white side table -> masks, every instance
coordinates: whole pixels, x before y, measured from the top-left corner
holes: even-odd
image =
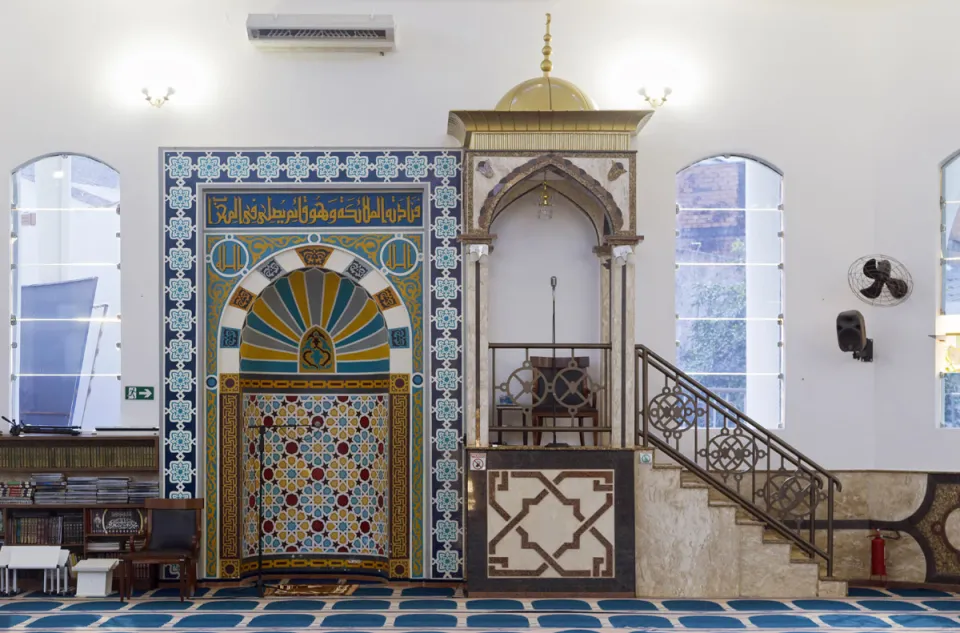
[[[61,550],[60,546],[9,546],[10,556],[5,574],[6,587],[13,594],[18,593],[17,570],[44,570],[44,591],[49,585],[52,590],[55,581],[58,577],[60,568]],[[12,583],[8,574],[12,571]],[[53,577],[49,576],[52,571]]]
[[[0,594],[5,595],[11,595],[12,593],[9,584],[9,573],[8,568],[11,556],[11,546],[5,546],[0,547]]]
[[[77,563],[73,568],[77,573],[77,584],[76,597],[107,597],[112,591],[114,569],[120,564],[118,559],[87,559]]]

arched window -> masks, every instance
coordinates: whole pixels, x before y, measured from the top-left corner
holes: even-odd
[[[119,175],[115,170],[96,160],[81,155],[56,155],[36,159],[13,173],[11,297],[12,315],[11,401],[13,417],[27,424],[80,428],[87,431],[120,425],[120,263]]]
[[[783,427],[782,311],[782,174],[761,162],[739,156],[717,156],[697,162],[677,173],[676,277],[677,361],[680,368],[762,425],[771,428]]]
[[[943,165],[941,172],[941,208],[942,212],[941,231],[941,290],[940,313],[948,317],[960,315],[960,224],[957,220],[960,207],[960,156],[955,155]],[[960,368],[960,364],[951,363],[948,354],[950,348],[960,346],[960,336],[955,332],[948,332],[945,346],[937,348],[944,353],[941,377],[941,423],[943,427],[960,428]]]

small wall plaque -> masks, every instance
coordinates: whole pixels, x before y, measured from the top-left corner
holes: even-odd
[[[471,460],[470,467],[471,471],[485,471],[487,458],[486,457],[486,453],[472,453],[470,460]]]

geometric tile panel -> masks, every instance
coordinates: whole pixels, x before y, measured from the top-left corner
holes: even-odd
[[[163,469],[162,496],[187,499],[203,494],[216,500],[216,475],[205,469],[206,490],[199,490],[201,455],[216,449],[217,429],[197,416],[216,401],[217,375],[207,375],[199,361],[212,336],[215,349],[221,332],[203,327],[201,306],[207,302],[199,280],[204,261],[205,191],[284,187],[300,192],[350,188],[367,192],[379,188],[422,192],[425,241],[422,258],[426,270],[422,343],[426,358],[421,375],[413,375],[413,402],[425,410],[422,429],[414,418],[414,434],[423,431],[423,470],[414,461],[411,477],[425,479],[425,486],[412,488],[412,518],[423,516],[423,523],[411,521],[411,577],[457,579],[463,576],[463,443],[446,441],[447,434],[463,437],[463,261],[458,241],[462,211],[462,152],[455,150],[313,150],[281,149],[167,149],[162,151],[162,342],[164,350],[162,404]],[[254,265],[238,240],[222,233],[223,241],[216,249],[226,273],[240,278],[250,273]],[[205,515],[204,576],[218,576],[216,503],[211,503]],[[415,264],[404,245],[396,241],[384,254],[392,262],[384,272],[398,279]],[[333,234],[321,223],[297,227],[312,236]],[[234,304],[241,312],[250,309],[253,297],[234,296]],[[265,282],[279,272],[272,266],[257,272]],[[379,304],[386,306],[397,298],[377,290]],[[170,418],[171,402],[191,415]],[[454,373],[459,380],[440,382],[438,372]],[[462,291],[451,293],[451,283]]]
[[[315,372],[345,374],[386,373],[390,371],[390,349],[385,319],[367,292],[353,281],[334,272],[312,268],[295,271],[279,279],[261,293],[251,310],[242,333],[240,370],[258,373],[280,373]]]
[[[386,396],[378,394],[320,395],[245,394],[244,418],[246,427],[244,505],[244,557],[257,556],[258,498],[262,489],[263,551],[264,556],[281,554],[336,555],[386,557],[388,548],[387,485],[388,468],[386,447],[389,424]],[[266,425],[262,468],[258,462],[257,425]],[[282,428],[287,425],[298,425],[294,428]]]
[[[424,503],[424,399],[423,395],[425,268],[419,255],[426,237],[424,233],[356,233],[340,235],[317,232],[276,235],[250,232],[229,237],[216,232],[206,235],[205,321],[208,332],[227,325],[244,323],[240,350],[218,349],[207,339],[205,368],[208,379],[208,400],[205,413],[208,439],[205,463],[208,531],[205,540],[207,575],[231,578],[258,569],[256,561],[240,562],[242,539],[241,501],[236,484],[241,482],[239,396],[217,397],[225,392],[232,373],[254,371],[261,379],[242,381],[246,389],[267,388],[269,392],[324,393],[367,393],[374,383],[389,382],[385,376],[374,380],[343,375],[394,369],[402,379],[413,369],[413,392],[409,394],[410,380],[404,379],[403,396],[390,387],[391,440],[390,561],[350,561],[340,556],[338,566],[390,574],[392,578],[420,577],[423,573]],[[244,261],[257,271],[241,278],[217,267],[223,242],[230,241],[231,261]],[[258,296],[249,313],[224,312],[224,304],[239,288],[248,287]],[[368,293],[392,284],[403,304],[382,313]],[[409,332],[409,345],[390,354],[385,325]],[[306,562],[285,557],[262,559],[275,570]],[[366,271],[359,283],[342,273],[360,262]],[[278,371],[315,374],[298,378],[290,374],[267,380],[265,374]],[[408,263],[400,278],[392,273],[389,264]],[[312,561],[311,566],[334,564],[327,559]],[[458,440],[455,429],[442,431]],[[276,275],[264,273],[276,263]],[[392,246],[403,244],[402,257]],[[315,375],[336,373],[332,380]]]

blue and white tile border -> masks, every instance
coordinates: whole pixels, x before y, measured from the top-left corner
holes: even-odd
[[[426,249],[430,259],[429,287],[424,289],[429,345],[425,351],[430,380],[427,413],[429,446],[424,448],[431,475],[426,478],[426,498],[431,500],[429,510],[425,509],[424,577],[462,578],[463,542],[462,490],[464,417],[463,412],[463,268],[461,248],[457,241],[462,219],[461,152],[456,150],[367,150],[161,149],[162,265],[163,345],[163,494],[171,498],[190,498],[202,494],[197,477],[202,470],[198,438],[203,436],[201,368],[200,262],[203,217],[199,214],[203,187],[296,185],[306,187],[365,185],[424,185],[429,217]]]

